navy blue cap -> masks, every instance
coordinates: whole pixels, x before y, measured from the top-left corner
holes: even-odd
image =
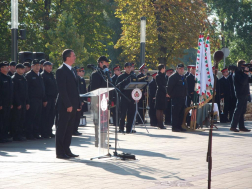
[[[9,65],[10,66],[16,66],[17,65],[15,61],[11,61]]]
[[[53,65],[51,62],[47,61],[46,60],[43,64],[43,66],[49,65]]]
[[[102,56],[98,58],[97,63],[101,62],[102,61],[111,62],[104,56]]]
[[[177,65],[177,68],[184,68],[184,64],[181,63]]]
[[[4,66],[9,66],[9,63],[6,61],[4,61],[0,63],[0,68]]]
[[[132,64],[128,62],[127,61],[124,65],[124,67],[131,66],[132,66]]]
[[[43,65],[45,61],[46,63],[46,60],[44,59],[42,59],[38,62]]]
[[[31,64],[28,62],[24,62],[23,65],[29,67],[31,67]]]
[[[37,64],[41,64],[40,63],[38,59],[34,59],[32,62],[33,65]]]
[[[19,68],[25,68],[23,64],[20,63],[16,65],[16,69]]]

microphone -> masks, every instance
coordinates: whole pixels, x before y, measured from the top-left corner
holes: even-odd
[[[87,68],[95,70],[93,69],[96,69],[96,66],[91,64],[89,64],[88,63]]]
[[[104,73],[107,77],[109,81],[111,81],[110,74],[110,72],[106,65],[103,65],[103,71]]]

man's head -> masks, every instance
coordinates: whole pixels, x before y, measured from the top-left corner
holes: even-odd
[[[70,49],[65,49],[62,53],[62,57],[64,62],[69,65],[71,66],[75,63],[76,57],[74,51]]]
[[[9,71],[9,66],[8,62],[4,61],[5,62],[1,62],[0,65],[0,71],[2,74],[7,75]]]
[[[43,64],[43,68],[46,72],[51,73],[53,64],[51,62],[47,61],[46,60]]]
[[[157,72],[151,75],[153,78],[154,79],[156,79]]]
[[[187,72],[190,72],[191,66],[192,65],[187,65]]]
[[[238,60],[237,65],[238,69],[243,69],[241,68],[245,66],[243,66],[245,63],[245,61],[241,59],[242,60]]]
[[[25,69],[25,73],[29,72],[31,69],[31,64],[28,62],[24,62],[24,64],[23,64],[25,68],[23,69]]]
[[[85,73],[84,67],[76,67],[77,75],[81,77],[84,77]]]
[[[222,74],[224,77],[228,77],[229,74],[228,69],[229,68],[225,68],[221,70]]]
[[[118,65],[116,65],[113,69],[115,75],[119,76],[121,73],[120,66]]]
[[[127,62],[124,64],[125,73],[126,72],[128,74],[130,74],[131,70],[131,63]]]
[[[15,68],[16,68],[16,73],[20,74],[18,75],[23,75],[25,71],[25,66],[23,64],[19,63],[20,64],[17,64]]]
[[[159,64],[158,67],[158,71],[162,73],[166,72],[165,71],[165,67],[164,64]]]
[[[34,72],[38,74],[40,69],[40,64],[38,59],[34,59],[32,62],[32,67],[31,67]]]
[[[145,64],[144,64],[142,65],[141,65],[139,69],[141,73],[146,74],[148,70]]]
[[[135,64],[133,63],[131,63],[131,71],[135,72],[133,71],[135,71]]]
[[[190,72],[192,75],[195,75],[196,71],[196,67],[197,66],[191,65]]]
[[[102,57],[99,57],[97,61],[98,65],[98,67],[103,68],[104,64],[108,69],[109,67],[109,63],[110,61],[104,56],[100,56]]]
[[[166,75],[169,77],[174,71],[173,69],[167,69],[166,71]]]
[[[16,71],[16,62],[15,61],[11,61],[9,65],[9,71],[13,73]]]
[[[184,75],[184,66],[181,62],[180,64],[178,64],[176,69],[179,75],[182,75],[180,76]]]
[[[46,60],[45,59],[41,59],[40,62],[40,67],[43,71],[43,65],[45,61],[46,63]]]

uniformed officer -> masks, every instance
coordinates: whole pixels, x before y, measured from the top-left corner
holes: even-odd
[[[78,129],[81,117],[81,115],[82,117],[84,112],[88,111],[87,104],[85,101],[87,101],[87,97],[81,97],[81,107],[82,107],[81,111],[77,111],[75,121],[75,125],[73,133],[74,136],[78,136],[82,134],[83,133],[78,132]],[[73,68],[75,68],[77,73],[78,86],[79,88],[80,94],[84,94],[87,93],[85,79],[83,78],[85,74],[85,71],[83,67],[79,67],[77,66]]]
[[[236,70],[231,70],[230,68],[229,73],[230,71],[228,78],[230,83],[231,91],[230,103],[229,108],[230,106],[229,113],[229,119],[231,122],[232,118],[236,105],[237,99],[235,95],[234,87],[233,82],[233,75],[235,71]]]
[[[120,84],[118,87],[123,94],[131,101],[129,102],[124,96],[120,96],[120,120],[119,131],[120,133],[124,133],[125,120],[126,114],[127,116],[126,133],[130,133],[131,131],[134,119],[134,115],[136,110],[135,106],[134,101],[131,96],[132,90],[124,90],[126,85],[127,85],[131,82],[137,81],[137,77],[136,79],[135,75],[131,74],[131,63],[128,62],[124,64],[125,73],[121,74],[118,78],[116,82],[116,85],[120,83]],[[137,131],[133,130],[132,129],[132,133],[134,133]]]
[[[178,64],[177,67],[176,72],[169,77],[167,91],[168,95],[171,97],[172,101],[172,131],[175,132],[179,132],[184,131],[186,130],[181,127],[183,121],[185,106],[185,100],[187,93],[187,83],[186,78],[184,74],[184,65],[182,64]]]
[[[218,105],[218,109],[220,110],[220,88],[219,79],[217,75],[216,76],[216,85],[215,89],[216,87],[215,92],[216,92],[215,99],[215,103],[219,104]],[[217,69],[217,73],[218,73],[218,69],[213,66],[212,69],[214,75],[216,69]]]
[[[28,62],[24,62],[24,64],[23,64],[25,68],[25,73],[24,71],[25,74],[31,70],[31,64]]]
[[[157,89],[156,78],[157,72],[151,75],[153,79],[152,80],[149,85],[149,106],[150,110],[149,108],[150,125],[153,126],[157,126],[157,121],[155,105],[155,98],[157,97],[155,97]]]
[[[39,62],[40,64],[40,68],[39,73],[42,73],[43,71],[43,65],[46,60],[45,59],[41,59]]]
[[[138,106],[138,111],[143,121],[145,121],[146,104],[146,100],[147,92],[146,87],[147,89],[146,85],[141,91],[142,91],[142,97],[139,101]],[[149,79],[146,76],[148,70],[147,69],[146,65],[144,63],[139,69],[140,73],[141,72],[137,77],[140,82],[143,82]],[[142,122],[139,116],[137,116],[137,123],[140,123],[141,125]],[[144,78],[142,79],[139,78]]]
[[[110,61],[104,56],[100,56],[97,61],[98,65],[96,70],[93,72],[92,73],[90,77],[90,90],[92,91],[101,88],[105,88],[107,87],[107,83],[105,78],[107,77],[104,71],[103,70],[103,66],[109,67],[109,63]],[[95,127],[95,146],[98,147],[98,130],[99,116],[101,115],[98,115],[93,118]],[[91,99],[91,103],[95,101],[95,97],[92,97]],[[113,98],[112,92],[110,92],[110,99]],[[98,111],[98,109],[92,110],[97,113]]]
[[[166,108],[164,112],[165,116],[165,125],[171,125],[171,112],[172,114],[171,110],[172,106],[171,105],[171,99],[170,97],[166,97]],[[168,80],[170,76],[171,76],[174,71],[174,69],[167,69],[166,72],[166,77],[165,75],[166,81],[166,87],[167,89]]]
[[[222,77],[219,81],[220,87],[220,100],[224,100],[224,106],[223,115],[221,112],[220,117],[220,122],[223,123],[230,122],[230,120],[228,118],[229,109],[231,93],[231,85],[229,79],[228,80],[229,73],[227,68],[225,68],[221,70],[223,76]]]
[[[190,73],[190,71],[191,65],[187,65],[187,71],[185,75],[186,78]]]
[[[16,71],[16,62],[15,61],[11,61],[9,65],[9,70],[8,74],[11,78],[13,76]]]
[[[190,107],[194,100],[194,96],[195,82],[195,78],[196,66],[194,65],[190,65],[190,74],[186,77],[188,86],[187,102],[187,107]],[[187,124],[189,127],[191,118],[188,112],[187,119]]]
[[[43,100],[47,102],[46,106],[43,106],[42,111],[42,122],[41,135],[44,139],[45,138],[55,137],[55,136],[52,132],[52,128],[54,124],[55,112],[55,104],[58,93],[56,80],[53,73],[52,72],[52,68],[53,64],[51,62],[47,61],[46,60],[43,64],[43,71],[41,74],[41,75],[43,79],[45,90],[45,96]]]
[[[10,128],[10,113],[11,109],[13,106],[13,88],[11,78],[8,74],[9,69],[9,65],[8,62],[4,62],[0,63],[0,123],[1,121],[0,126],[1,126],[0,131],[0,142],[8,142],[12,141],[12,140],[9,134]]]
[[[43,80],[41,75],[39,72],[40,68],[40,64],[38,60],[34,59],[32,62],[32,67],[31,71],[27,73],[25,77],[26,77],[28,85],[28,92],[30,104],[30,107],[28,111],[27,111],[25,124],[26,126],[26,138],[30,140],[36,139],[40,139],[42,138],[38,135],[41,135],[41,126],[40,122],[41,120],[42,106],[42,102],[44,107],[48,104],[47,103],[44,98],[45,98],[45,89]]]
[[[115,85],[117,79],[120,74],[121,76],[121,72],[120,67],[121,66],[117,65],[113,68],[114,74],[111,79],[112,79],[112,83]],[[116,123],[116,108],[114,107],[112,108],[111,108],[110,112],[113,119],[113,124],[115,127]],[[116,101],[116,96],[115,94],[113,100],[114,104],[116,104],[117,100]]]
[[[28,92],[28,88],[27,81],[24,76],[24,70],[25,72],[24,65],[22,64],[17,64],[16,67],[16,73],[12,76],[13,88],[13,111],[11,116],[12,118],[12,123],[11,121],[12,128],[12,132],[13,140],[16,141],[21,141],[26,140],[25,135],[25,131],[24,124],[26,111],[29,109],[30,105],[29,106]]]

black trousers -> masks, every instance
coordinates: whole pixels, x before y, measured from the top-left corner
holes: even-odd
[[[181,127],[183,120],[185,108],[185,98],[173,98],[172,101],[172,129],[175,130],[180,130],[181,128]]]
[[[156,114],[155,103],[155,99],[150,99],[149,107],[150,107],[149,111],[150,123],[151,126],[157,126],[157,119]]]
[[[232,97],[230,101],[229,110],[229,120],[232,121],[232,116],[233,118],[234,111],[236,107],[236,103],[237,101],[236,97]]]
[[[41,135],[46,136],[50,136],[52,133],[52,128],[54,124],[55,112],[55,98],[49,97],[47,99],[47,106],[42,108],[42,118],[41,123],[42,121]]]
[[[146,111],[145,107],[146,109],[146,104],[144,102],[145,98],[143,96],[142,99],[139,100],[138,105],[138,111],[143,121],[145,121],[144,118],[144,116]],[[137,118],[137,122],[141,124],[142,124],[142,122],[138,114]]]
[[[114,107],[110,109],[110,112],[113,119],[113,125],[116,126],[116,107]]]
[[[25,123],[26,127],[26,136],[30,136],[34,135],[35,136],[41,134],[41,127],[40,129],[41,122],[42,104],[42,99],[35,98],[31,98],[33,99],[30,99],[30,107],[26,114],[26,119]]]
[[[167,105],[166,109],[164,113],[165,113],[165,124],[169,124],[170,126],[171,122],[171,107],[172,109],[171,103],[171,99],[166,98],[166,101]]]
[[[228,118],[228,116],[230,108],[230,98],[228,97],[224,97],[224,108],[223,113],[224,114],[220,113],[220,121],[221,123],[225,123],[229,121]]]
[[[83,111],[77,111],[76,113],[74,125],[74,129],[73,132],[77,132],[78,130],[78,129],[80,122],[80,118],[82,114],[83,116]]]
[[[120,124],[119,128],[120,130],[124,130],[125,120],[127,114],[127,121],[126,128],[126,132],[130,132],[132,127],[133,122],[136,109],[136,104],[135,106],[134,101],[129,102],[125,99],[124,98],[123,96],[121,99],[120,111],[121,109],[120,120]]]
[[[248,98],[247,100],[247,95],[244,95],[237,98],[237,100],[236,107],[234,111],[233,117],[231,123],[231,128],[236,128],[239,123],[239,129],[241,129],[245,128],[244,123],[244,115],[246,112],[247,102]]]
[[[25,136],[25,130],[24,126],[26,111],[26,104],[24,103],[21,104],[21,109],[18,109],[17,106],[14,105],[12,110],[11,121],[11,133],[12,137],[20,137]]]
[[[56,155],[61,155],[71,153],[70,147],[72,136],[72,132],[73,134],[75,119],[77,110],[73,108],[73,111],[71,112],[67,112],[67,110],[68,109],[59,107],[58,112],[59,114],[58,125],[56,129]]]
[[[1,121],[0,126],[1,124],[0,133],[0,139],[7,139],[9,137],[10,125],[10,114],[11,108],[9,104],[9,106],[7,105],[3,105],[2,108],[2,110],[0,110],[0,118],[1,116],[0,121]]]

